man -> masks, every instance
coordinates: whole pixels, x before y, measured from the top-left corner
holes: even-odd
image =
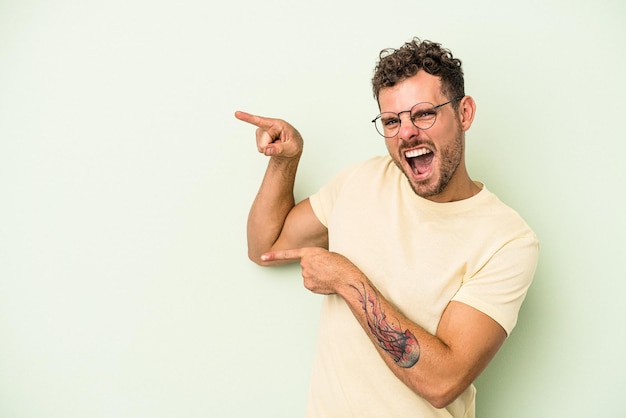
[[[303,141],[297,130],[285,121],[237,112],[235,117],[258,127],[256,135],[258,150],[270,157],[266,173],[250,212],[248,222],[249,258],[261,265],[274,265],[300,260],[305,288],[325,296],[322,307],[319,336],[307,411],[308,417],[474,417],[475,390],[472,383],[487,365],[516,324],[517,315],[535,271],[538,254],[538,239],[518,214],[498,200],[484,185],[469,178],[464,159],[465,133],[471,126],[477,108],[473,99],[465,94],[461,62],[437,43],[415,39],[396,50],[383,50],[373,78],[373,88],[381,113],[373,121],[390,154],[348,168],[313,196],[296,204],[292,193]]]

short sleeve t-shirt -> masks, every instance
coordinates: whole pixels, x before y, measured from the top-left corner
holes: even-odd
[[[434,335],[443,311],[451,300],[464,303],[488,315],[500,324],[508,334],[516,324],[518,312],[534,275],[538,254],[538,242],[536,236],[520,216],[485,188],[469,199],[447,203],[436,203],[417,196],[389,156],[374,158],[345,170],[309,199],[319,221],[328,228],[330,250],[342,254],[354,263],[370,280],[383,296],[408,318]],[[471,386],[445,409],[436,409],[404,385],[388,368],[344,301],[338,295],[324,296],[321,314],[318,341],[311,381],[307,417],[474,417],[475,388]]]

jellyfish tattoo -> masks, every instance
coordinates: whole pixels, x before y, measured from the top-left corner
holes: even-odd
[[[420,346],[414,334],[408,329],[403,332],[400,327],[396,327],[388,323],[385,314],[382,310],[380,302],[376,293],[370,294],[367,291],[363,283],[363,287],[361,291],[356,287],[351,285],[358,293],[367,321],[368,326],[378,345],[381,349],[388,353],[397,365],[403,368],[409,368],[416,364],[420,356]]]

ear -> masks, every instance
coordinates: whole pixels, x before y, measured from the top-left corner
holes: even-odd
[[[474,100],[471,96],[464,96],[461,100],[459,104],[458,112],[461,125],[464,132],[468,130],[471,126],[473,122],[476,111],[476,104]]]

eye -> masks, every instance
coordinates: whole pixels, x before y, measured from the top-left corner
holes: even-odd
[[[396,117],[392,118],[382,118],[382,125],[387,128],[392,128],[396,126],[400,123],[398,118]]]
[[[412,116],[413,120],[420,120],[429,119],[436,115],[436,111],[433,109],[423,109],[421,110],[417,110]]]
[[[432,109],[421,109],[412,114],[411,117],[413,119],[413,123],[428,123],[436,117],[437,117],[437,112],[436,110],[431,108]]]

